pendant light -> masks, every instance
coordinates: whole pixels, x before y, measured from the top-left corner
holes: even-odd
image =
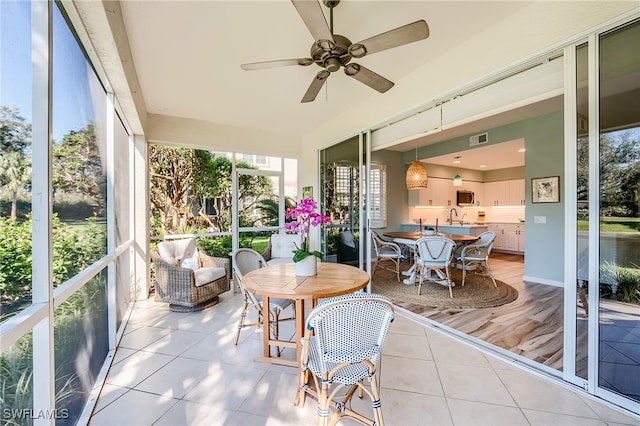
[[[453,179],[453,186],[458,187],[463,185],[463,181],[460,175],[457,173],[455,177]],[[460,162],[460,156],[456,156],[455,158],[454,156],[454,164],[459,164]]]
[[[417,147],[416,150],[416,160],[412,162],[407,170],[406,179],[406,185],[408,190],[413,190],[426,189],[428,182],[428,176],[427,171],[423,163],[417,160]]]

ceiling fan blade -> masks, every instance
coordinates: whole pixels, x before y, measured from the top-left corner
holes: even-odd
[[[344,69],[345,74],[376,90],[381,93],[384,93],[393,87],[394,83],[381,76],[365,67],[355,63],[347,64]]]
[[[323,86],[325,82],[330,74],[330,72],[326,70],[321,70],[315,77],[301,101],[301,103],[305,103],[314,101],[317,95]]]
[[[317,0],[291,0],[308,29],[315,40],[329,40],[333,43],[333,38],[320,4]]]
[[[429,38],[429,29],[427,24],[424,20],[420,20],[406,25],[380,34],[351,45],[349,51],[353,57],[360,58],[367,54],[371,54],[424,39]]]
[[[278,67],[291,66],[295,65],[306,66],[313,64],[313,60],[310,58],[298,58],[296,59],[290,59],[269,61],[252,63],[242,64],[241,68],[246,71],[262,69]]]

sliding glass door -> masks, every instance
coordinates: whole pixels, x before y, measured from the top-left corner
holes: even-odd
[[[364,225],[366,221],[364,217],[365,213],[366,163],[366,145],[364,135],[358,135],[320,151],[320,206],[323,213],[331,218],[331,223],[323,228],[321,239],[321,245],[324,256],[327,261],[349,264],[362,267],[363,261],[366,257],[367,248]]]
[[[610,401],[637,410],[640,402],[640,316],[640,110],[638,102],[640,91],[640,21],[592,37],[584,44],[576,48],[572,56],[575,73],[575,125],[573,129],[575,137],[575,163],[569,166],[575,169],[574,227],[575,269],[568,272],[575,276],[575,291],[564,293],[569,296],[566,305],[570,320],[565,323],[572,332],[567,341],[567,348],[574,354],[565,362],[565,374],[567,379]]]

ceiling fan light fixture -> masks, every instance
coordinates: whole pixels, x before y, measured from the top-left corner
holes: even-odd
[[[334,72],[339,70],[341,66],[341,63],[339,59],[335,57],[330,57],[325,60],[325,65],[326,69],[330,72]]]
[[[406,185],[408,190],[413,190],[426,189],[428,182],[428,176],[426,168],[422,162],[417,160],[413,161],[407,170],[406,179]]]

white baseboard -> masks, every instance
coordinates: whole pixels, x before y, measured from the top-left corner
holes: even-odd
[[[564,283],[560,281],[551,280],[537,277],[527,276],[526,275],[522,277],[522,280],[526,282],[540,284],[550,285],[563,288],[564,287]]]

